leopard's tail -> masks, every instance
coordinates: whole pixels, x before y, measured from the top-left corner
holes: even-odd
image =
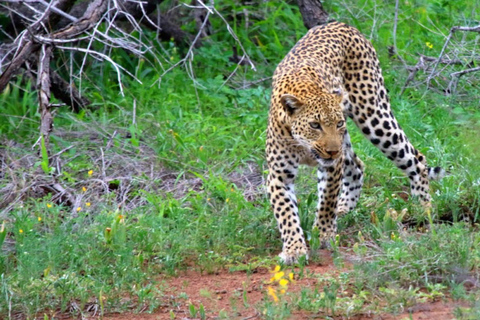
[[[446,176],[447,174],[447,173],[443,168],[439,167],[428,167],[428,178],[431,180],[439,180]]]

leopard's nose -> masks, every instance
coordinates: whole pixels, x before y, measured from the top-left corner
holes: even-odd
[[[338,154],[339,151],[331,150],[327,150],[327,153],[332,157]]]

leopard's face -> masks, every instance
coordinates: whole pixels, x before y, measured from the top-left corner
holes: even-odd
[[[287,94],[281,97],[281,101],[286,113],[290,117],[291,133],[296,143],[309,151],[313,159],[323,166],[332,166],[342,154],[342,148],[346,125],[341,103],[342,97],[337,94],[325,94],[312,98],[308,98],[301,100],[295,96]]]

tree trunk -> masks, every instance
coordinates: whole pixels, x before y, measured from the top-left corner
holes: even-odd
[[[324,11],[322,4],[319,0],[297,0],[298,5],[303,18],[304,24],[307,29],[310,29],[316,26],[326,24],[328,21],[328,13]]]

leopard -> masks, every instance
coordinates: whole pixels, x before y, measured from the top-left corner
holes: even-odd
[[[295,182],[300,164],[316,167],[317,175],[318,202],[313,227],[318,229],[322,248],[328,248],[337,233],[337,217],[353,210],[359,200],[363,184],[365,165],[353,150],[346,124],[350,118],[367,139],[397,166],[409,178],[411,195],[418,198],[426,208],[431,206],[429,181],[441,179],[446,173],[441,167],[429,167],[423,154],[412,145],[393,114],[378,57],[372,43],[357,29],[342,22],[334,21],[310,29],[296,44],[278,65],[273,75],[266,139],[266,159],[268,167],[267,192],[283,245],[280,259],[286,264],[296,263],[301,256],[308,256],[308,249],[300,222],[298,203],[295,193]]]

